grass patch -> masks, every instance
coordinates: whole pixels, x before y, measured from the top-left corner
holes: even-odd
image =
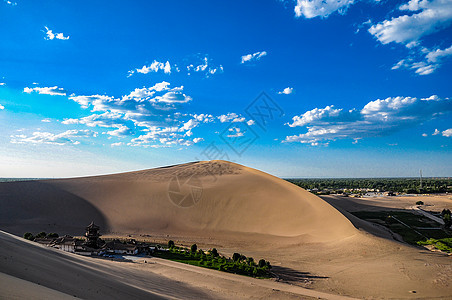
[[[435,239],[431,238],[426,241],[419,241],[417,244],[422,246],[427,245],[432,245],[437,249],[445,252],[452,253],[452,238]]]

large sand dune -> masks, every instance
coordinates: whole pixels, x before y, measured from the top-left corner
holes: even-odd
[[[337,240],[355,233],[354,227],[345,217],[323,200],[283,180],[262,172],[236,164],[222,161],[199,162],[163,168],[113,175],[73,179],[51,180],[32,182],[17,182],[0,184],[1,206],[1,228],[21,235],[25,231],[73,231],[68,233],[79,233],[91,219],[100,225],[103,232],[126,233],[188,233],[198,235],[213,234],[217,232],[267,234],[286,237],[301,236],[308,241],[322,241]]]
[[[201,248],[216,247],[224,254],[229,255],[236,251],[252,257],[269,259],[282,280],[291,284],[312,288],[330,293],[367,298],[395,298],[452,299],[451,256],[430,252],[391,240],[391,236],[365,221],[359,220],[347,213],[347,207],[339,205],[337,201],[326,199],[340,209],[342,213],[325,201],[290,183],[260,171],[236,164],[222,161],[199,162],[142,171],[104,176],[28,182],[0,183],[0,229],[20,235],[27,231],[54,231],[59,233],[82,234],[84,227],[92,220],[101,225],[101,233],[111,235],[145,237],[163,242],[172,239],[179,243],[189,244],[195,241]],[[228,284],[227,290],[240,287],[236,284]],[[180,272],[172,272],[170,278],[180,276]],[[370,205],[379,206],[376,198]]]

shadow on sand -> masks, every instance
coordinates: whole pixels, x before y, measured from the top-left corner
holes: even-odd
[[[286,267],[278,266],[272,266],[271,272],[275,275],[275,277],[281,281],[283,281],[291,283],[310,283],[316,280],[325,279],[329,278],[330,277],[322,276],[312,275],[308,272],[303,272]]]

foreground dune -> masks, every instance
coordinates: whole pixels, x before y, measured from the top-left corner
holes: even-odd
[[[101,233],[113,236],[130,236],[164,242],[171,238],[178,243],[189,244],[195,242],[202,248],[216,247],[227,256],[238,250],[247,256],[270,259],[280,281],[330,293],[366,298],[430,298],[452,299],[451,261],[447,255],[433,253],[386,239],[391,237],[374,229],[369,223],[355,218],[340,207],[341,212],[323,200],[294,185],[268,174],[243,166],[223,161],[194,163],[106,176],[28,182],[0,183],[0,229],[20,235],[27,231],[36,232],[40,231],[76,234],[82,234],[85,226],[92,220],[101,225]],[[177,277],[179,273],[173,271],[171,278]],[[230,288],[240,287],[233,284]]]

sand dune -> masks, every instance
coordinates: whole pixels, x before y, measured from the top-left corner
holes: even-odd
[[[202,234],[220,232],[269,234],[279,236],[301,236],[310,241],[325,241],[338,239],[355,234],[355,229],[347,219],[323,200],[285,181],[262,172],[236,164],[222,161],[200,162],[137,172],[95,177],[0,184],[2,203],[7,209],[2,209],[2,228],[20,235],[25,231],[75,231],[78,225],[78,232],[92,219],[101,226],[103,232],[128,233],[142,233],[157,232],[171,234],[185,232],[195,234]]]
[[[148,170],[104,176],[28,182],[0,183],[0,229],[20,235],[27,231],[54,231],[59,233],[81,234],[84,227],[92,220],[101,225],[101,233],[111,235],[142,237],[146,235],[151,239],[165,241],[170,238],[179,243],[189,244],[196,241],[201,248],[216,247],[227,256],[238,250],[249,257],[269,259],[282,280],[291,284],[336,294],[367,298],[430,298],[452,299],[452,279],[449,275],[452,271],[451,258],[443,254],[433,253],[390,240],[391,236],[379,229],[373,230],[371,224],[356,218],[347,213],[348,207],[359,207],[357,203],[344,206],[335,201],[326,200],[339,208],[341,212],[323,200],[292,184],[263,172],[236,164],[222,161],[192,163]],[[367,202],[371,207],[379,206],[377,198]],[[170,278],[177,277],[179,273],[172,271]],[[360,229],[355,228],[348,218]],[[230,288],[239,287],[233,283]],[[376,235],[366,233],[366,229]]]

